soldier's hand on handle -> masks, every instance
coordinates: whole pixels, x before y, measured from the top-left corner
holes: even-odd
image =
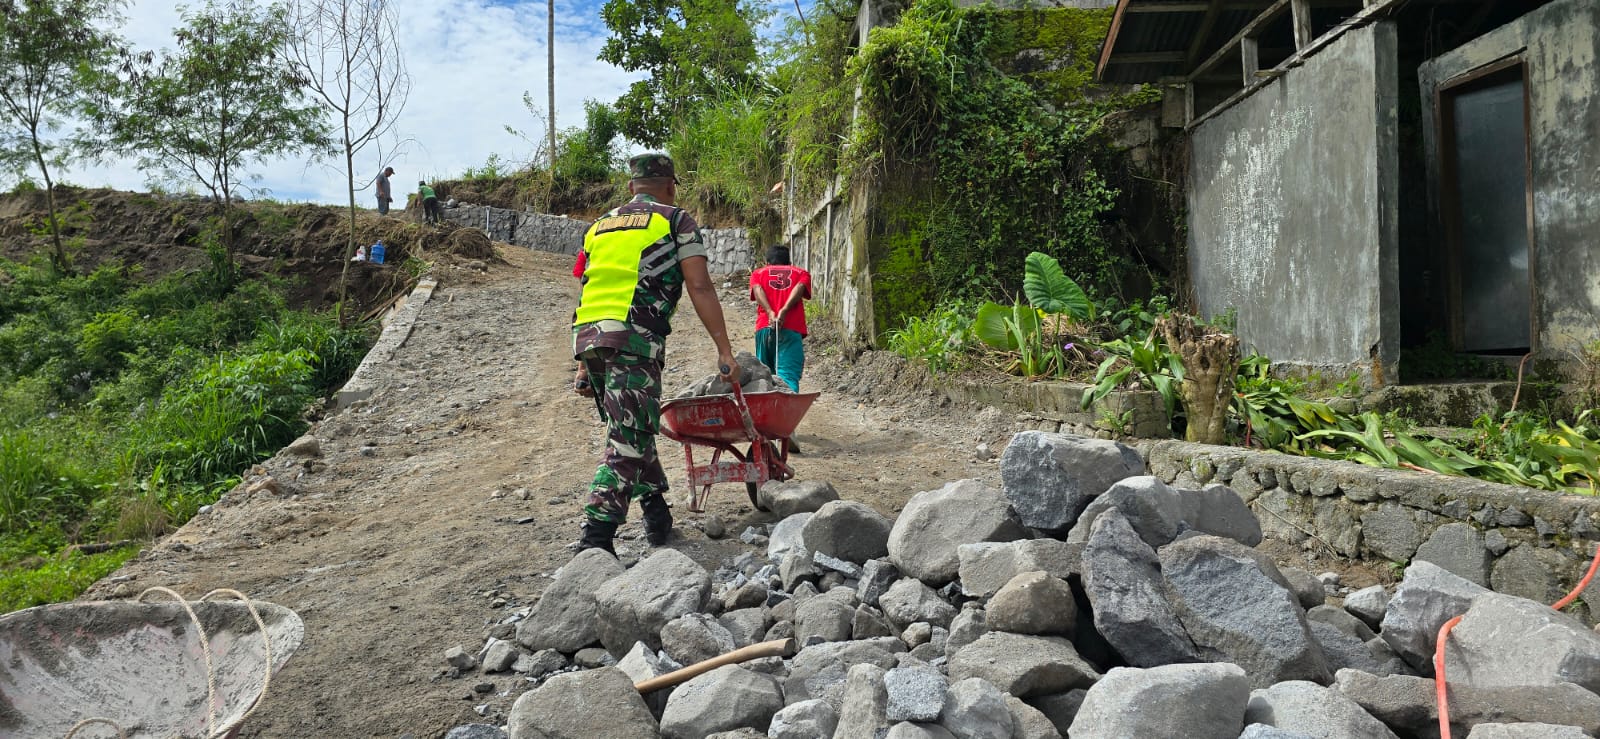
[[[719,378],[723,381],[735,385],[738,381],[741,373],[741,369],[731,353],[724,353],[719,355],[718,361],[719,367]]]
[[[594,397],[595,393],[586,369],[581,367],[576,374],[574,384],[574,392],[584,397]]]

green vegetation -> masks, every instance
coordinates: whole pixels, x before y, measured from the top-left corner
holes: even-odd
[[[926,191],[913,199],[926,222],[921,244],[908,244],[909,258],[874,261],[875,275],[884,272],[885,263],[913,272],[899,280],[931,285],[932,293],[977,296],[1016,291],[1027,252],[1040,251],[1059,260],[1069,275],[1097,293],[1120,294],[1122,276],[1136,268],[1128,254],[1108,240],[1100,221],[1118,194],[1103,174],[1110,151],[1103,124],[1109,113],[1152,101],[1149,91],[1097,100],[1087,99],[1087,55],[1071,74],[1038,86],[996,64],[1038,40],[1039,27],[1053,27],[1077,39],[1069,48],[1104,32],[1105,13],[1060,9],[1015,14],[988,6],[958,8],[949,0],[922,0],[906,11],[894,26],[876,28],[849,66],[850,79],[862,85],[862,116],[855,129],[846,166],[856,178],[925,178]]]
[[[721,91],[741,88],[755,79],[758,60],[754,28],[764,19],[758,5],[737,0],[699,0],[690,3],[673,0],[607,0],[600,13],[611,34],[599,54],[599,59],[631,72],[646,71],[649,76],[634,83],[614,105],[623,134],[651,148],[664,145],[673,132],[687,130],[698,108],[718,98]]]
[[[251,0],[228,0],[223,4],[208,2],[201,10],[184,10],[182,26],[174,30],[178,49],[126,60],[121,77],[105,77],[103,103],[95,112],[111,149],[138,157],[140,168],[175,182],[182,181],[202,186],[211,196],[222,219],[221,242],[231,260],[234,244],[233,221],[234,197],[247,180],[249,164],[280,156],[324,151],[330,146],[325,110],[308,100],[305,79],[289,66],[277,62],[293,35],[284,5],[258,6]]]
[[[62,235],[50,170],[83,153],[81,142],[55,140],[51,133],[58,126],[58,116],[84,112],[90,97],[91,79],[109,66],[121,41],[99,29],[116,21],[119,3],[114,0],[0,0],[0,121],[13,135],[0,135],[0,170],[23,176],[34,167],[43,179],[49,213],[48,230],[54,248],[50,261],[59,274],[72,270]]]
[[[65,549],[72,544],[142,540],[175,527],[236,483],[245,468],[267,457],[304,431],[303,411],[342,384],[371,345],[365,328],[341,329],[333,315],[304,313],[286,307],[283,286],[268,280],[235,281],[225,259],[204,273],[168,275],[147,284],[134,272],[111,264],[80,276],[60,276],[43,264],[0,261],[0,611],[67,598],[126,559],[132,549],[82,556]]]
[[[1600,495],[1600,418],[1595,410],[1583,410],[1564,420],[1545,409],[1479,417],[1467,433],[1446,438],[1428,438],[1400,416],[1339,411],[1325,389],[1331,387],[1336,397],[1348,398],[1360,392],[1359,377],[1328,383],[1318,379],[1274,376],[1268,357],[1253,355],[1242,358],[1230,382],[1233,398],[1226,427],[1230,443],[1285,452],[1571,493]],[[970,304],[948,303],[890,333],[889,347],[904,357],[925,361],[934,372],[983,365],[1028,378],[1068,379],[1088,383],[1082,398],[1085,410],[1114,391],[1141,388],[1160,393],[1176,426],[1186,422],[1181,386],[1185,379],[1184,363],[1156,329],[1157,320],[1169,312],[1164,300],[1118,308],[1109,299],[1099,306],[1045,254],[1028,254],[1023,281],[1027,302]],[[1108,430],[1126,430],[1130,419],[1108,414],[1097,423]],[[1209,323],[1222,330],[1232,321],[1230,315]]]

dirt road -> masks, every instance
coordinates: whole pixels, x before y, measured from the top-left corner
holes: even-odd
[[[456,724],[501,720],[528,683],[516,675],[441,677],[444,650],[457,644],[476,651],[489,628],[518,606],[532,603],[570,553],[564,546],[576,537],[583,492],[604,440],[591,401],[572,394],[568,320],[577,294],[568,259],[511,248],[489,275],[449,270],[369,401],[318,422],[311,433],[320,440],[321,457],[310,459],[281,454],[263,466],[282,484],[283,494],[235,492],[85,595],[86,600],[163,584],[193,597],[224,586],[292,608],[306,621],[304,645],[272,683],[272,693],[241,733],[247,737],[438,737]],[[829,480],[846,499],[861,500],[891,515],[913,494],[962,477],[998,478],[996,463],[975,461],[972,450],[980,439],[996,445],[1010,430],[998,414],[928,413],[927,408],[869,403],[831,391],[838,363],[815,349],[805,385],[826,391],[797,433],[806,453],[794,463],[803,478]],[[736,536],[748,525],[773,520],[750,507],[740,484],[716,488],[709,509],[727,524],[728,539],[713,542],[697,527],[703,517],[678,509],[678,547],[709,568],[743,548]],[[685,299],[669,346],[666,385],[669,393],[711,371],[713,349]],[[751,344],[751,309],[736,283],[723,296],[734,336],[742,347]],[[661,452],[676,495],[684,493],[681,449],[663,437]],[[622,545],[623,556],[644,551],[642,538]],[[489,695],[472,691],[481,682],[494,683]],[[639,537],[639,525],[630,522],[623,536]],[[487,703],[487,718],[473,711]]]

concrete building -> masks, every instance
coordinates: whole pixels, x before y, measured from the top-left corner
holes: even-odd
[[[1286,365],[1341,375],[1355,371],[1372,387],[1408,380],[1407,356],[1438,349],[1483,357],[1534,357],[1569,364],[1584,346],[1600,340],[1600,0],[1119,0],[1096,74],[1102,82],[1166,84],[1163,125],[1183,128],[1191,143],[1188,191],[1188,264],[1195,302],[1203,314],[1236,313],[1238,333],[1250,347]]]

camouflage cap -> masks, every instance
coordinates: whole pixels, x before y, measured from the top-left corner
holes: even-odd
[[[635,179],[646,178],[668,177],[677,182],[673,162],[667,154],[659,152],[649,152],[631,157],[628,162],[629,166],[630,177]]]

